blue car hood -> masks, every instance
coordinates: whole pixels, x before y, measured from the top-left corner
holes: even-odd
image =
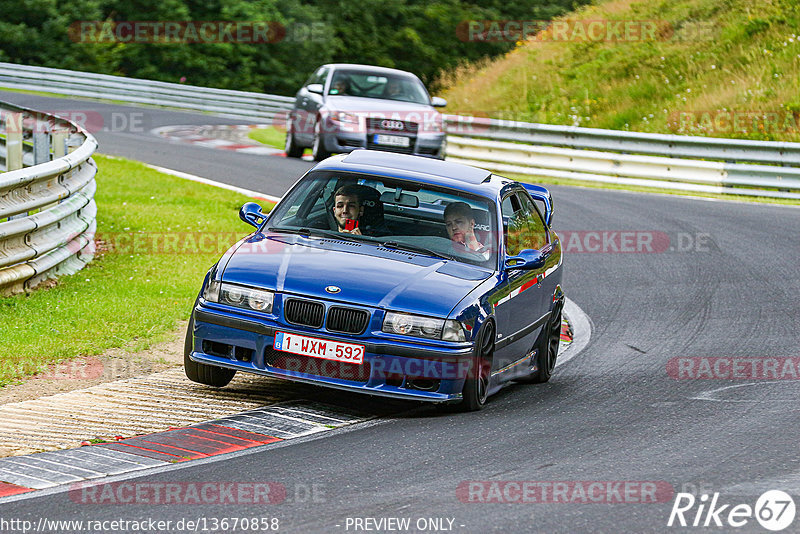
[[[465,264],[358,243],[282,234],[256,234],[241,245],[231,257],[222,275],[222,281],[273,290],[280,292],[441,317],[446,317],[459,301],[492,273],[487,270]],[[342,290],[335,295],[324,291],[327,286],[337,286]]]

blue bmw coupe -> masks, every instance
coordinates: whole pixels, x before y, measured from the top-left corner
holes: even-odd
[[[478,168],[421,157],[364,150],[328,158],[306,173],[268,215],[255,203],[244,204],[239,216],[256,230],[230,248],[208,272],[196,302],[186,336],[184,364],[188,379],[215,387],[223,387],[240,371],[376,395],[457,404],[466,411],[481,409],[489,396],[509,381],[548,382],[558,353],[564,295],[562,289],[562,246],[550,226],[553,210],[551,194],[540,186],[518,183]]]

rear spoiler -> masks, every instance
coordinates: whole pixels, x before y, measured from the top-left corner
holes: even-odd
[[[548,227],[552,225],[551,224],[553,213],[553,202],[551,193],[545,188],[541,186],[527,183],[522,183],[522,184],[529,194],[536,200],[538,200],[544,203],[545,207],[544,219]]]

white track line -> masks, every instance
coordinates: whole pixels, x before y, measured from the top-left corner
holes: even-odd
[[[556,362],[556,366],[562,365],[576,356],[588,345],[591,335],[591,320],[575,302],[567,298],[565,301],[563,312],[573,329],[573,341],[564,351],[560,351]]]
[[[144,164],[148,167],[160,172],[181,178],[200,183],[232,191],[258,199],[262,199],[276,203],[282,198],[263,193],[245,189],[215,181],[188,173],[149,164]]]

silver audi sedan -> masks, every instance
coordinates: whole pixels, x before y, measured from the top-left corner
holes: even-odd
[[[395,69],[355,64],[327,64],[318,68],[297,93],[295,103],[287,118],[285,150],[288,157],[301,157],[305,148],[311,147],[314,160],[319,161],[335,153],[349,152],[357,148],[395,152],[444,159],[445,139],[442,116],[435,108],[447,105],[444,99],[430,96],[420,79],[411,73]]]

